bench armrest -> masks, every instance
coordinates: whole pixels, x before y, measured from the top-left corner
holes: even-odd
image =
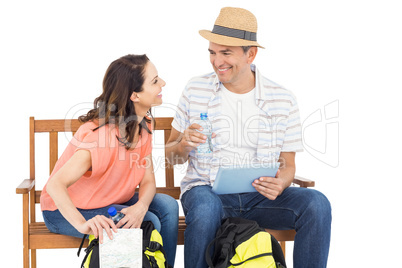
[[[293,183],[305,188],[308,187],[314,187],[315,185],[315,181],[309,180],[299,176],[295,176],[293,182]]]
[[[16,189],[16,193],[19,194],[25,194],[29,193],[29,192],[35,185],[35,180],[31,179],[25,179]]]

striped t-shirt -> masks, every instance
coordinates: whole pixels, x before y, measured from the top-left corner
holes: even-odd
[[[200,117],[200,113],[208,113],[208,117],[212,124],[212,131],[217,134],[217,138],[212,139],[213,147],[213,152],[210,157],[201,159],[196,157],[195,150],[191,151],[189,155],[187,172],[181,183],[181,195],[194,186],[203,185],[212,185],[214,181],[220,165],[222,165],[222,155],[221,150],[223,145],[219,143],[219,134],[228,129],[228,121],[222,113],[223,86],[214,72],[209,74],[193,78],[188,83],[182,94],[178,104],[177,111],[172,124],[175,129],[182,133],[193,123]],[[303,151],[301,136],[301,127],[299,111],[296,99],[292,92],[263,77],[259,72],[255,65],[251,65],[251,69],[255,72],[255,104],[260,108],[257,117],[257,141],[255,157],[254,161],[258,161],[264,164],[277,162],[281,152],[298,152]]]

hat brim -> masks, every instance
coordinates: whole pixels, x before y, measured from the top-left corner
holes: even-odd
[[[255,41],[246,40],[238,38],[230,37],[222,35],[215,34],[208,30],[200,30],[199,33],[200,35],[211,42],[222,45],[231,46],[255,46],[265,49]]]

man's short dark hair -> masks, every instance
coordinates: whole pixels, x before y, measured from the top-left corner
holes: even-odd
[[[246,53],[247,53],[252,46],[242,46],[242,48],[245,54]]]

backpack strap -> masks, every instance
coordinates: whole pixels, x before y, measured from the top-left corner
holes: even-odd
[[[95,246],[100,243],[98,239],[93,239],[85,250],[85,254],[86,253],[83,260],[81,264],[81,268],[84,268],[85,263],[90,254]],[[85,235],[81,244],[79,250],[77,254],[79,255],[81,249],[84,241],[85,241],[86,235]],[[92,264],[96,266],[97,265],[99,266],[99,257],[98,259],[98,264],[94,264]],[[92,258],[91,261],[93,260]],[[98,253],[99,255],[99,252]]]
[[[217,240],[221,240],[223,245],[221,251],[223,256],[225,256],[225,259],[223,263],[226,264],[229,262],[229,251],[233,242],[233,239],[236,234],[236,229],[237,229],[235,224],[232,223],[227,225],[220,235],[214,238],[208,245],[205,254],[205,258],[207,263],[210,268],[219,268],[218,266],[214,266],[210,255],[210,251],[213,245]],[[222,237],[228,232],[230,233],[226,237],[222,239]],[[228,266],[221,266],[226,268]],[[234,229],[229,231],[228,231],[229,229]],[[216,248],[215,251],[217,250]]]
[[[172,266],[167,263],[167,258],[166,253],[162,245],[159,243],[155,241],[149,241],[149,244],[144,246],[144,252],[147,250],[151,252],[155,252],[159,250],[164,256],[165,260],[165,267],[167,268],[171,268]],[[151,263],[152,268],[155,267],[159,267],[157,264],[156,259],[152,256],[148,256]]]
[[[272,250],[274,259],[277,264],[277,268],[278,267],[286,267],[286,264],[284,255],[279,243],[273,235],[271,235]],[[281,266],[278,265],[279,263]]]
[[[83,238],[82,239],[81,243],[78,250],[77,255],[79,258],[80,253],[84,243],[87,236],[87,234],[84,234]]]
[[[274,254],[270,253],[261,253],[263,254],[256,255],[249,258],[239,263],[231,263],[231,265],[236,266],[242,265],[243,264],[248,261],[262,257],[267,256],[271,256]]]
[[[152,256],[148,256],[151,268],[158,268],[158,265],[156,259]]]

